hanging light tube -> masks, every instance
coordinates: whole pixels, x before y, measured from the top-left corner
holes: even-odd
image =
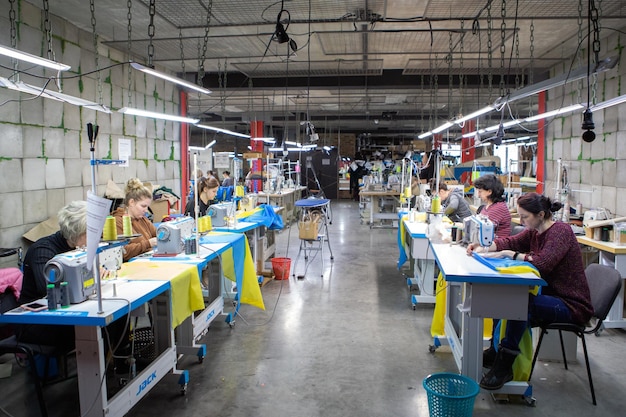
[[[434,133],[431,131],[423,133],[419,135],[418,134],[418,139],[423,139],[428,137],[432,135]]]
[[[487,106],[467,115],[455,120],[454,121],[455,124],[460,124],[465,122],[466,121],[473,119],[482,115],[490,112],[495,109],[493,106]]]
[[[529,117],[523,120],[525,122],[530,122],[539,120],[566,113],[582,109],[586,107],[581,104],[576,104],[569,106],[544,113]]]
[[[593,106],[590,107],[590,110],[593,111],[600,110],[606,108],[626,102],[626,95],[622,95],[617,97],[616,97],[597,104]]]
[[[205,149],[208,149],[212,147],[216,144],[216,140],[211,141],[209,144],[206,145]]]
[[[111,113],[111,110],[107,107],[94,102],[77,97],[62,93],[45,89],[45,88],[33,86],[19,81],[15,82],[9,80],[3,77],[0,77],[0,87],[4,87],[16,91],[30,94],[39,97],[51,99],[86,108],[107,113]]]
[[[262,141],[266,143],[272,144],[276,142],[276,139],[272,137],[258,137],[254,138],[251,138],[251,140],[256,141]]]
[[[59,71],[67,71],[71,69],[71,66],[44,58],[24,52],[20,51],[16,49],[0,45],[0,54],[23,61],[38,65]]]
[[[249,135],[240,133],[220,128],[207,125],[200,124],[196,124],[196,128],[197,127],[221,133],[228,134],[234,136],[246,138],[250,139],[252,137]],[[196,123],[198,122],[197,120]]]
[[[125,114],[138,116],[171,121],[185,123],[194,124],[199,122],[199,119],[185,117],[163,113],[149,111],[133,108],[128,107],[124,107],[120,109],[119,108],[118,112]]]
[[[432,130],[433,135],[434,134],[439,133],[453,126],[453,123],[451,122],[445,122],[445,123],[438,127]]]
[[[192,83],[187,81],[155,70],[151,68],[137,63],[131,62],[130,64],[132,68],[154,76],[171,82],[192,90],[205,94],[211,94],[211,91],[198,85]]]

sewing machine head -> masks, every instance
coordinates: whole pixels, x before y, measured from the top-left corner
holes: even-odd
[[[47,262],[44,268],[44,274],[49,283],[58,285],[61,282],[67,282],[69,291],[69,300],[71,304],[76,304],[85,301],[93,292],[95,288],[95,278],[91,268],[88,268],[86,252],[81,250],[76,250],[60,254],[55,256]]]
[[[468,244],[477,243],[484,247],[489,247],[493,243],[495,226],[486,216],[480,215],[473,215],[464,219],[464,230],[463,241]]]
[[[156,232],[157,242],[157,248],[156,253],[159,255],[170,255],[174,256],[180,254],[184,249],[184,244],[181,229],[178,225],[173,222],[164,222],[159,225]]]

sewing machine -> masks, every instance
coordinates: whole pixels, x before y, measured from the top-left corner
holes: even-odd
[[[156,255],[160,256],[177,255],[184,251],[184,244],[181,227],[174,222],[164,222],[158,226],[156,235],[157,239],[157,244]]]
[[[44,275],[49,283],[59,286],[61,282],[68,282],[69,303],[73,304],[77,304],[86,300],[95,290],[95,278],[92,270],[92,266],[87,266],[87,252],[83,250],[79,249],[56,255],[48,261],[44,267]],[[104,249],[98,255],[98,263],[100,267],[110,271],[115,271],[121,267],[122,263],[122,246],[114,246],[109,249]]]
[[[195,224],[194,218],[187,216],[182,216],[168,222],[170,225],[175,226],[180,229],[181,233],[181,239],[185,239],[192,236],[194,232]]]
[[[493,243],[495,226],[486,216],[480,215],[473,215],[464,219],[464,227],[463,242],[468,244],[477,243],[484,247],[489,247]]]
[[[229,215],[229,213],[232,209],[232,203],[221,203],[217,204],[214,204],[209,207],[207,211],[207,215],[211,216],[211,223],[213,227],[222,227],[227,225],[227,221],[226,219]]]
[[[255,209],[258,203],[258,196],[254,195],[245,195],[240,201],[240,206],[241,210],[246,211],[251,211]]]

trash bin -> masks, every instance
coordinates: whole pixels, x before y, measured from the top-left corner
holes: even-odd
[[[422,383],[427,393],[428,404],[430,417],[471,417],[473,413],[474,401],[479,392],[479,386],[474,380],[462,375],[450,373],[438,373],[427,376]]]
[[[271,258],[273,272],[275,276],[275,279],[280,280],[285,280],[289,279],[291,260],[290,258]]]

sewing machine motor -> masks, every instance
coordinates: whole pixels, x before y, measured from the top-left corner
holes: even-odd
[[[468,244],[477,243],[484,247],[489,247],[493,243],[494,235],[494,224],[486,216],[480,215],[473,215],[464,219],[464,227],[463,242]]]

